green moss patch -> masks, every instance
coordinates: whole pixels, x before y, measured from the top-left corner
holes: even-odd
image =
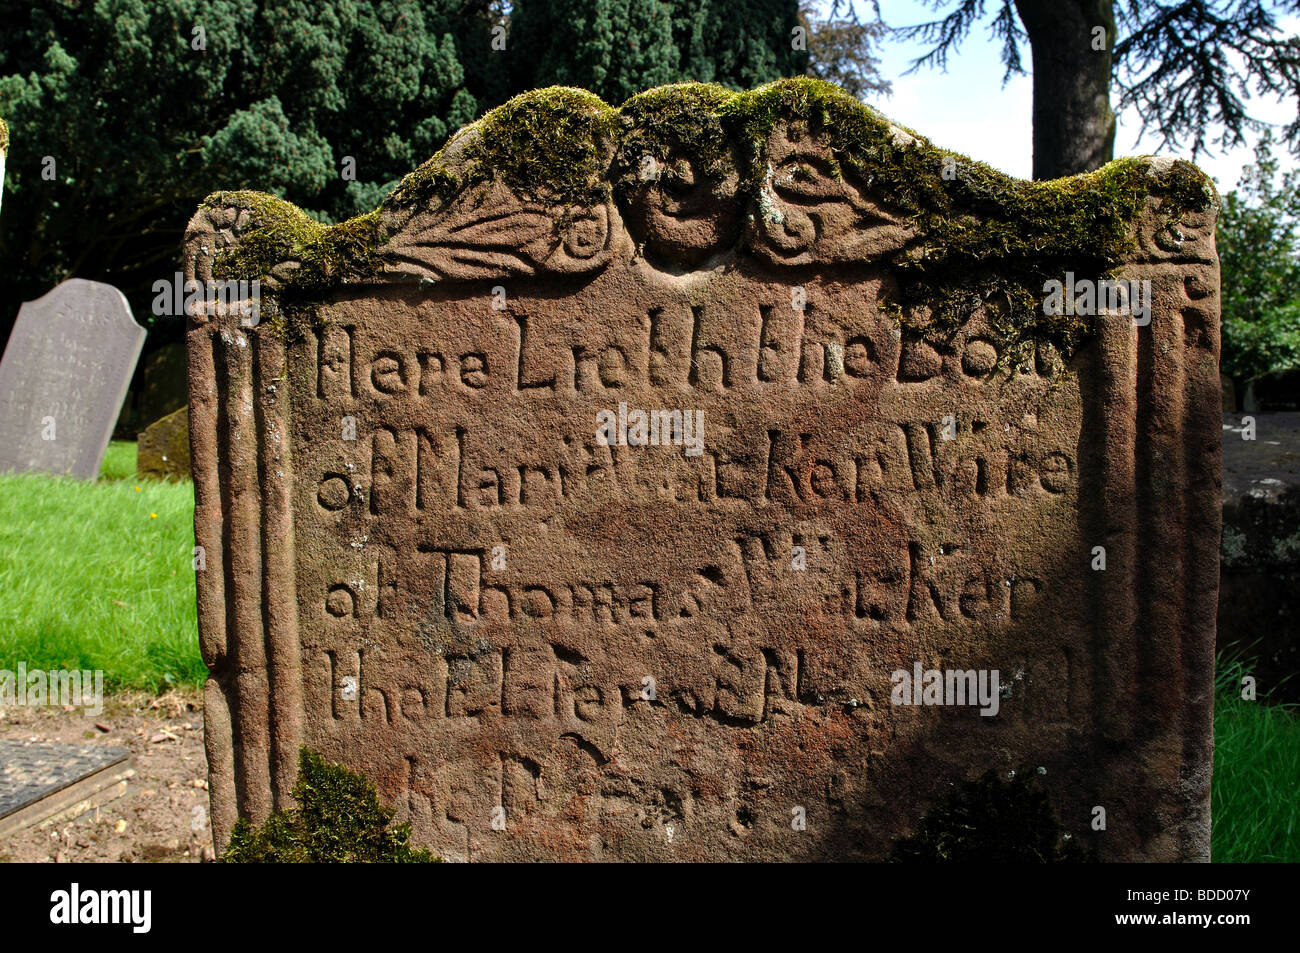
[[[1157,195],[1174,223],[1186,212],[1207,210],[1217,199],[1209,179],[1192,164],[1178,161],[1163,178],[1155,178],[1147,161],[1121,158],[1090,174],[1043,182],[1019,181],[962,155],[937,148],[915,133],[896,125],[834,85],[807,77],[780,81],[737,96],[724,106],[750,151],[749,190],[755,195],[766,177],[768,140],[778,122],[789,122],[795,135],[826,136],[837,177],[849,173],[894,205],[921,237],[920,247],[893,263],[903,291],[896,316],[940,341],[956,330],[978,306],[986,308],[1005,363],[1020,363],[1030,357],[1038,340],[1051,340],[1067,354],[1093,329],[1089,318],[1043,314],[1043,284],[1072,270],[1079,278],[1107,278],[1134,248],[1136,222],[1149,195]]]
[[[225,862],[264,863],[343,862],[358,863],[417,863],[438,861],[429,851],[409,846],[410,824],[389,827],[394,812],[379,803],[374,787],[363,774],[355,773],[304,747],[300,750],[299,775],[292,793],[299,806],[292,810],[274,812],[260,828],[255,828],[245,819],[240,817],[233,830],[231,840],[221,859]]]
[[[250,220],[235,248],[218,251],[214,264],[214,276],[221,280],[264,279],[274,273],[286,288],[303,295],[319,296],[338,285],[374,276],[380,269],[375,253],[384,240],[379,210],[327,227],[314,220],[295,205],[271,195],[253,191],[216,192],[205,200],[205,206],[213,208],[237,208],[250,212]]]
[[[652,89],[629,99],[619,110],[622,135],[620,140],[615,177],[622,195],[644,182],[643,165],[648,156],[661,163],[671,156],[691,159],[693,176],[715,184],[738,171],[736,154],[725,111],[738,94],[714,84],[686,83]]]

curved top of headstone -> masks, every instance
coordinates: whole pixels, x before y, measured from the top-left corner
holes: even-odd
[[[96,478],[145,337],[145,329],[135,322],[127,299],[115,286],[74,277],[61,283],[36,300],[23,303],[0,363],[0,471],[66,473],[81,479]]]
[[[521,276],[593,275],[616,257],[639,258],[669,274],[706,270],[745,255],[775,269],[876,262],[893,265],[931,306],[982,273],[997,272],[1000,282],[983,282],[992,298],[1006,294],[1034,311],[1044,277],[1071,271],[1101,275],[1132,258],[1212,261],[1216,194],[1210,179],[1190,162],[1148,158],[1117,159],[1096,172],[1047,182],[1022,181],[935,145],[831,84],[796,77],[738,93],[711,84],[678,84],[645,91],[615,109],[584,90],[556,86],[520,95],[458,131],[437,154],[405,178],[377,210],[337,225],[323,226],[286,201],[257,192],[217,192],[207,198],[187,231],[188,276],[199,280],[260,279],[273,296],[321,299],[347,283],[488,281]]]

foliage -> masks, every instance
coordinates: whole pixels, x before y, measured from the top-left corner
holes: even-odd
[[[806,54],[790,48],[798,0],[516,0],[281,0],[0,0],[0,111],[12,133],[0,235],[0,339],[6,337],[18,305],[70,276],[109,281],[125,291],[141,324],[175,336],[180,320],[150,315],[152,283],[177,271],[183,228],[204,196],[217,191],[254,188],[288,200],[323,222],[337,222],[375,208],[405,174],[435,153],[456,129],[518,93],[561,78],[618,102],[648,86],[690,77],[745,88],[805,69]]]
[[[298,777],[292,792],[297,808],[274,812],[260,828],[253,827],[245,818],[238,819],[222,861],[240,863],[299,863],[322,862],[371,863],[422,863],[439,861],[429,851],[409,846],[410,825],[405,823],[389,828],[394,812],[379,803],[373,784],[362,774],[350,771],[342,765],[329,762],[320,754],[304,747],[300,751]]]
[[[858,18],[851,3],[845,11],[837,4],[832,4],[826,17],[818,17],[814,3],[804,2],[801,6],[801,19],[807,24],[809,61],[808,75],[837,84],[857,98],[892,93],[892,84],[880,75],[878,58],[873,55],[873,50],[889,32],[878,11],[876,19],[864,22]]]
[[[1264,130],[1265,124],[1249,114],[1244,100],[1253,93],[1300,100],[1300,38],[1280,35],[1278,16],[1300,12],[1300,0],[1183,0],[1177,3],[1142,0],[1095,0],[1096,23],[1113,21],[1121,33],[1112,48],[1113,83],[1121,93],[1117,108],[1134,107],[1145,123],[1161,137],[1163,148],[1177,150],[1187,140],[1193,159],[1214,144],[1230,149],[1243,143],[1248,132]],[[937,19],[899,29],[900,36],[932,44],[932,48],[912,65],[945,68],[947,60],[985,15],[987,0],[924,0],[933,9],[946,13]],[[990,33],[1000,45],[1005,78],[1026,72],[1021,49],[1029,38],[1017,6],[1026,0],[994,0]],[[1287,128],[1286,136],[1300,155],[1300,110],[1297,119]]]
[[[1224,196],[1217,237],[1222,271],[1223,344],[1221,365],[1224,373],[1240,381],[1270,371],[1300,366],[1300,169],[1293,169],[1279,177],[1279,165],[1272,152],[1272,138],[1265,136],[1257,146],[1255,163],[1245,168],[1237,188]]]
[[[1300,862],[1300,801],[1294,794],[1300,787],[1300,709],[1291,705],[1270,704],[1266,693],[1254,701],[1241,698],[1242,677],[1249,674],[1245,648],[1237,646],[1226,648],[1219,656],[1216,673],[1215,740],[1211,806],[1212,819],[1211,854],[1214,862]]]
[[[150,320],[140,290],[175,271],[183,226],[203,196],[223,186],[249,184],[285,196],[325,220],[345,218],[361,206],[372,207],[393,184],[478,111],[478,102],[466,87],[451,24],[456,12],[454,0],[293,0],[267,5],[248,0],[101,0],[90,2],[0,0],[5,36],[0,46],[0,112],[10,123],[12,141],[0,244],[8,303],[33,298],[68,275],[106,279],[133,293],[138,319]],[[355,160],[355,179],[342,174],[348,156]]]
[[[780,77],[805,72],[808,54],[793,47],[792,32],[798,24],[798,4],[789,0],[517,0],[512,4],[509,65],[513,89],[520,91],[553,85],[573,86],[590,90],[608,102],[618,103],[648,88],[683,81],[710,82],[736,89],[746,89]]]

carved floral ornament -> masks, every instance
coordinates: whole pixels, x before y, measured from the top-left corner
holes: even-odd
[[[574,109],[593,113],[588,137],[576,143],[591,169],[575,171],[571,153],[555,168],[529,155],[531,181],[525,182],[488,146],[507,124],[490,114],[458,133],[436,157],[406,179],[377,212],[334,227],[318,226],[285,202],[274,215],[296,226],[301,237],[272,241],[237,277],[260,277],[269,292],[299,284],[315,250],[314,285],[383,281],[468,282],[518,277],[595,274],[616,257],[642,258],[661,270],[678,273],[712,267],[748,255],[770,266],[895,262],[928,256],[948,240],[929,231],[936,218],[908,200],[913,186],[941,197],[942,213],[955,222],[981,217],[999,205],[1009,210],[1004,229],[1032,232],[1008,198],[1034,188],[964,159],[975,186],[942,171],[957,160],[832,87],[802,78],[739,94],[703,85],[668,87],[636,97],[618,111],[577,90],[542,90],[510,102],[512,122],[544,95],[571,94]],[[186,243],[188,277],[206,280],[256,232],[281,229],[252,211],[258,193],[216,193],[190,224]],[[1182,213],[1164,197],[1151,195],[1133,233],[1140,252],[1149,258],[1202,259],[1212,254],[1212,211]],[[366,219],[374,232],[362,241],[337,239],[339,262],[319,253],[339,232]],[[1123,160],[1143,163],[1153,194],[1164,187],[1172,166],[1167,160]],[[536,121],[511,149],[547,151]],[[571,181],[587,176],[569,195],[552,188],[548,176]],[[767,102],[759,121],[734,105]],[[635,105],[657,93],[656,111]],[[434,178],[437,188],[417,187]]]

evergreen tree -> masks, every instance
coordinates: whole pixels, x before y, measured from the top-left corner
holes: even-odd
[[[337,221],[373,208],[398,179],[434,153],[457,128],[518,92],[555,83],[584,86],[616,105],[641,89],[690,78],[744,88],[805,70],[808,54],[793,47],[798,0],[326,0],[0,0],[0,115],[10,122],[11,138],[0,229],[0,341],[6,339],[19,305],[71,276],[111,282],[126,292],[140,322],[178,333],[180,320],[151,316],[152,283],[177,271],[184,227],[203,196],[220,189],[253,188],[281,195],[323,221]]]
[[[796,0],[516,0],[512,8],[510,29],[512,86],[515,91],[555,84],[572,85],[590,90],[614,106],[648,87],[682,81],[712,82],[737,89],[748,89],[781,77],[802,74],[807,66],[807,52],[794,44],[794,29],[800,25]]]
[[[223,188],[256,188],[282,195],[323,219],[336,220],[373,206],[388,187],[439,147],[451,131],[474,118],[479,104],[466,87],[452,30],[455,0],[287,0],[274,4],[235,0],[0,0],[0,112],[12,130],[0,234],[0,292],[7,311],[3,337],[19,304],[71,275],[109,281],[126,291],[142,324],[149,321],[150,284],[176,270],[184,226],[205,194]]]

